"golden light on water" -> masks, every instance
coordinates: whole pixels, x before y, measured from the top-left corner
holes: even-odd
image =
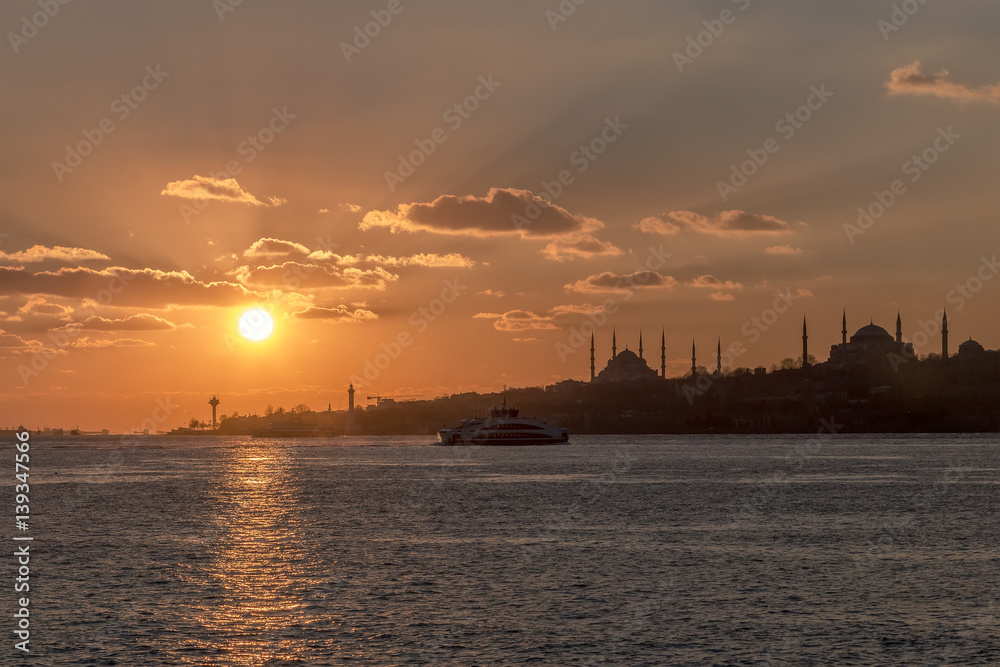
[[[202,664],[260,665],[270,660],[292,660],[297,658],[293,634],[317,622],[306,611],[308,592],[316,586],[317,574],[324,566],[302,550],[301,522],[294,509],[300,501],[295,492],[292,455],[285,449],[272,449],[269,443],[251,443],[227,451],[216,474],[219,482],[212,504],[224,508],[214,519],[217,537],[208,549],[209,564],[199,576],[201,586],[218,590],[213,605],[198,608],[199,622],[215,640],[213,648],[221,652],[220,657],[201,656]]]

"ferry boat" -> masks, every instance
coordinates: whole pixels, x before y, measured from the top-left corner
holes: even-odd
[[[462,420],[461,427],[439,430],[439,444],[448,446],[465,445],[508,446],[562,444],[568,443],[569,434],[567,429],[550,425],[546,419],[528,418],[519,417],[519,410],[515,407],[508,407],[505,395],[502,404],[491,409],[489,418],[482,418]]]

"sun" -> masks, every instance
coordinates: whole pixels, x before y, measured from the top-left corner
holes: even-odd
[[[242,336],[253,341],[260,341],[266,339],[272,332],[274,327],[273,320],[269,313],[260,308],[252,308],[244,313],[241,317],[239,323],[239,330]]]

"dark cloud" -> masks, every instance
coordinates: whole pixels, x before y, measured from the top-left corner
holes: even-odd
[[[302,311],[294,313],[293,317],[301,319],[320,319],[346,323],[357,323],[376,319],[379,317],[373,312],[363,308],[356,308],[352,309],[345,305],[341,305],[330,307],[309,307]]]
[[[590,234],[578,234],[570,237],[555,239],[543,248],[541,252],[547,259],[558,261],[565,261],[579,258],[588,259],[599,256],[613,256],[622,255],[623,251],[611,242],[607,241],[602,241]]]
[[[647,288],[671,288],[678,284],[677,280],[671,276],[666,276],[654,271],[639,271],[629,274],[619,274],[608,271],[597,274],[591,275],[581,280],[565,285],[565,289],[581,293],[601,293],[626,294],[636,289]]]
[[[648,217],[639,221],[634,227],[646,233],[667,235],[682,232],[709,234],[724,236],[738,236],[752,234],[777,234],[791,232],[791,226],[786,222],[770,215],[752,214],[742,210],[728,210],[711,217],[707,217],[690,211],[675,211],[660,217]]]
[[[574,214],[526,190],[511,188],[491,188],[485,197],[443,195],[429,203],[402,204],[394,211],[369,211],[358,227],[363,230],[387,228],[394,233],[423,231],[437,233],[484,237],[498,235],[518,235],[525,237],[550,238],[599,229],[605,225],[598,220]]]
[[[0,291],[9,294],[42,295],[94,299],[103,305],[161,307],[172,305],[213,306],[232,306],[262,300],[265,296],[238,284],[227,282],[201,282],[185,271],[164,271],[152,269],[129,269],[121,267],[111,267],[98,271],[82,267],[64,268],[54,271],[31,273],[20,267],[0,267]]]
[[[398,280],[398,276],[381,267],[362,269],[350,266],[345,268],[340,268],[295,262],[285,262],[279,265],[253,268],[245,266],[237,268],[232,273],[240,282],[246,285],[263,288],[283,287],[289,289],[354,288],[366,288],[384,291],[389,284]]]

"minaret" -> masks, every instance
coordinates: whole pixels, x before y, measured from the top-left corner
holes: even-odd
[[[692,377],[696,375],[697,371],[696,366],[695,341],[692,338],[692,362],[691,373]]]
[[[949,358],[948,345],[947,313],[945,308],[942,323],[942,359],[946,360]]]
[[[616,333],[613,327],[612,351],[612,359],[615,359],[617,355],[616,338]]]
[[[665,378],[665,368],[666,364],[665,349],[665,330],[661,330],[661,377]]]
[[[846,307],[843,314],[842,333],[842,343],[846,345],[847,341],[847,337],[846,314]]]
[[[643,360],[643,352],[642,335],[641,330],[640,328],[639,337],[639,349],[638,347],[639,354],[639,358]]]
[[[348,394],[349,401],[348,408],[348,414],[347,418],[348,422],[348,427],[353,426],[355,414],[355,406],[354,397],[355,391],[352,384],[349,385]]]
[[[221,403],[214,394],[209,402],[212,407],[212,426],[213,430],[217,430],[217,406]]]
[[[897,311],[896,332],[896,343],[902,343],[902,339],[901,320],[899,311]]]
[[[595,346],[594,335],[593,332],[591,337],[590,358],[590,379],[592,383],[595,378]]]
[[[809,366],[809,361],[807,345],[807,332],[806,319],[804,315],[803,320],[802,343],[802,367],[805,368]]]
[[[717,345],[717,366],[716,375],[721,377],[721,337],[719,337]]]

